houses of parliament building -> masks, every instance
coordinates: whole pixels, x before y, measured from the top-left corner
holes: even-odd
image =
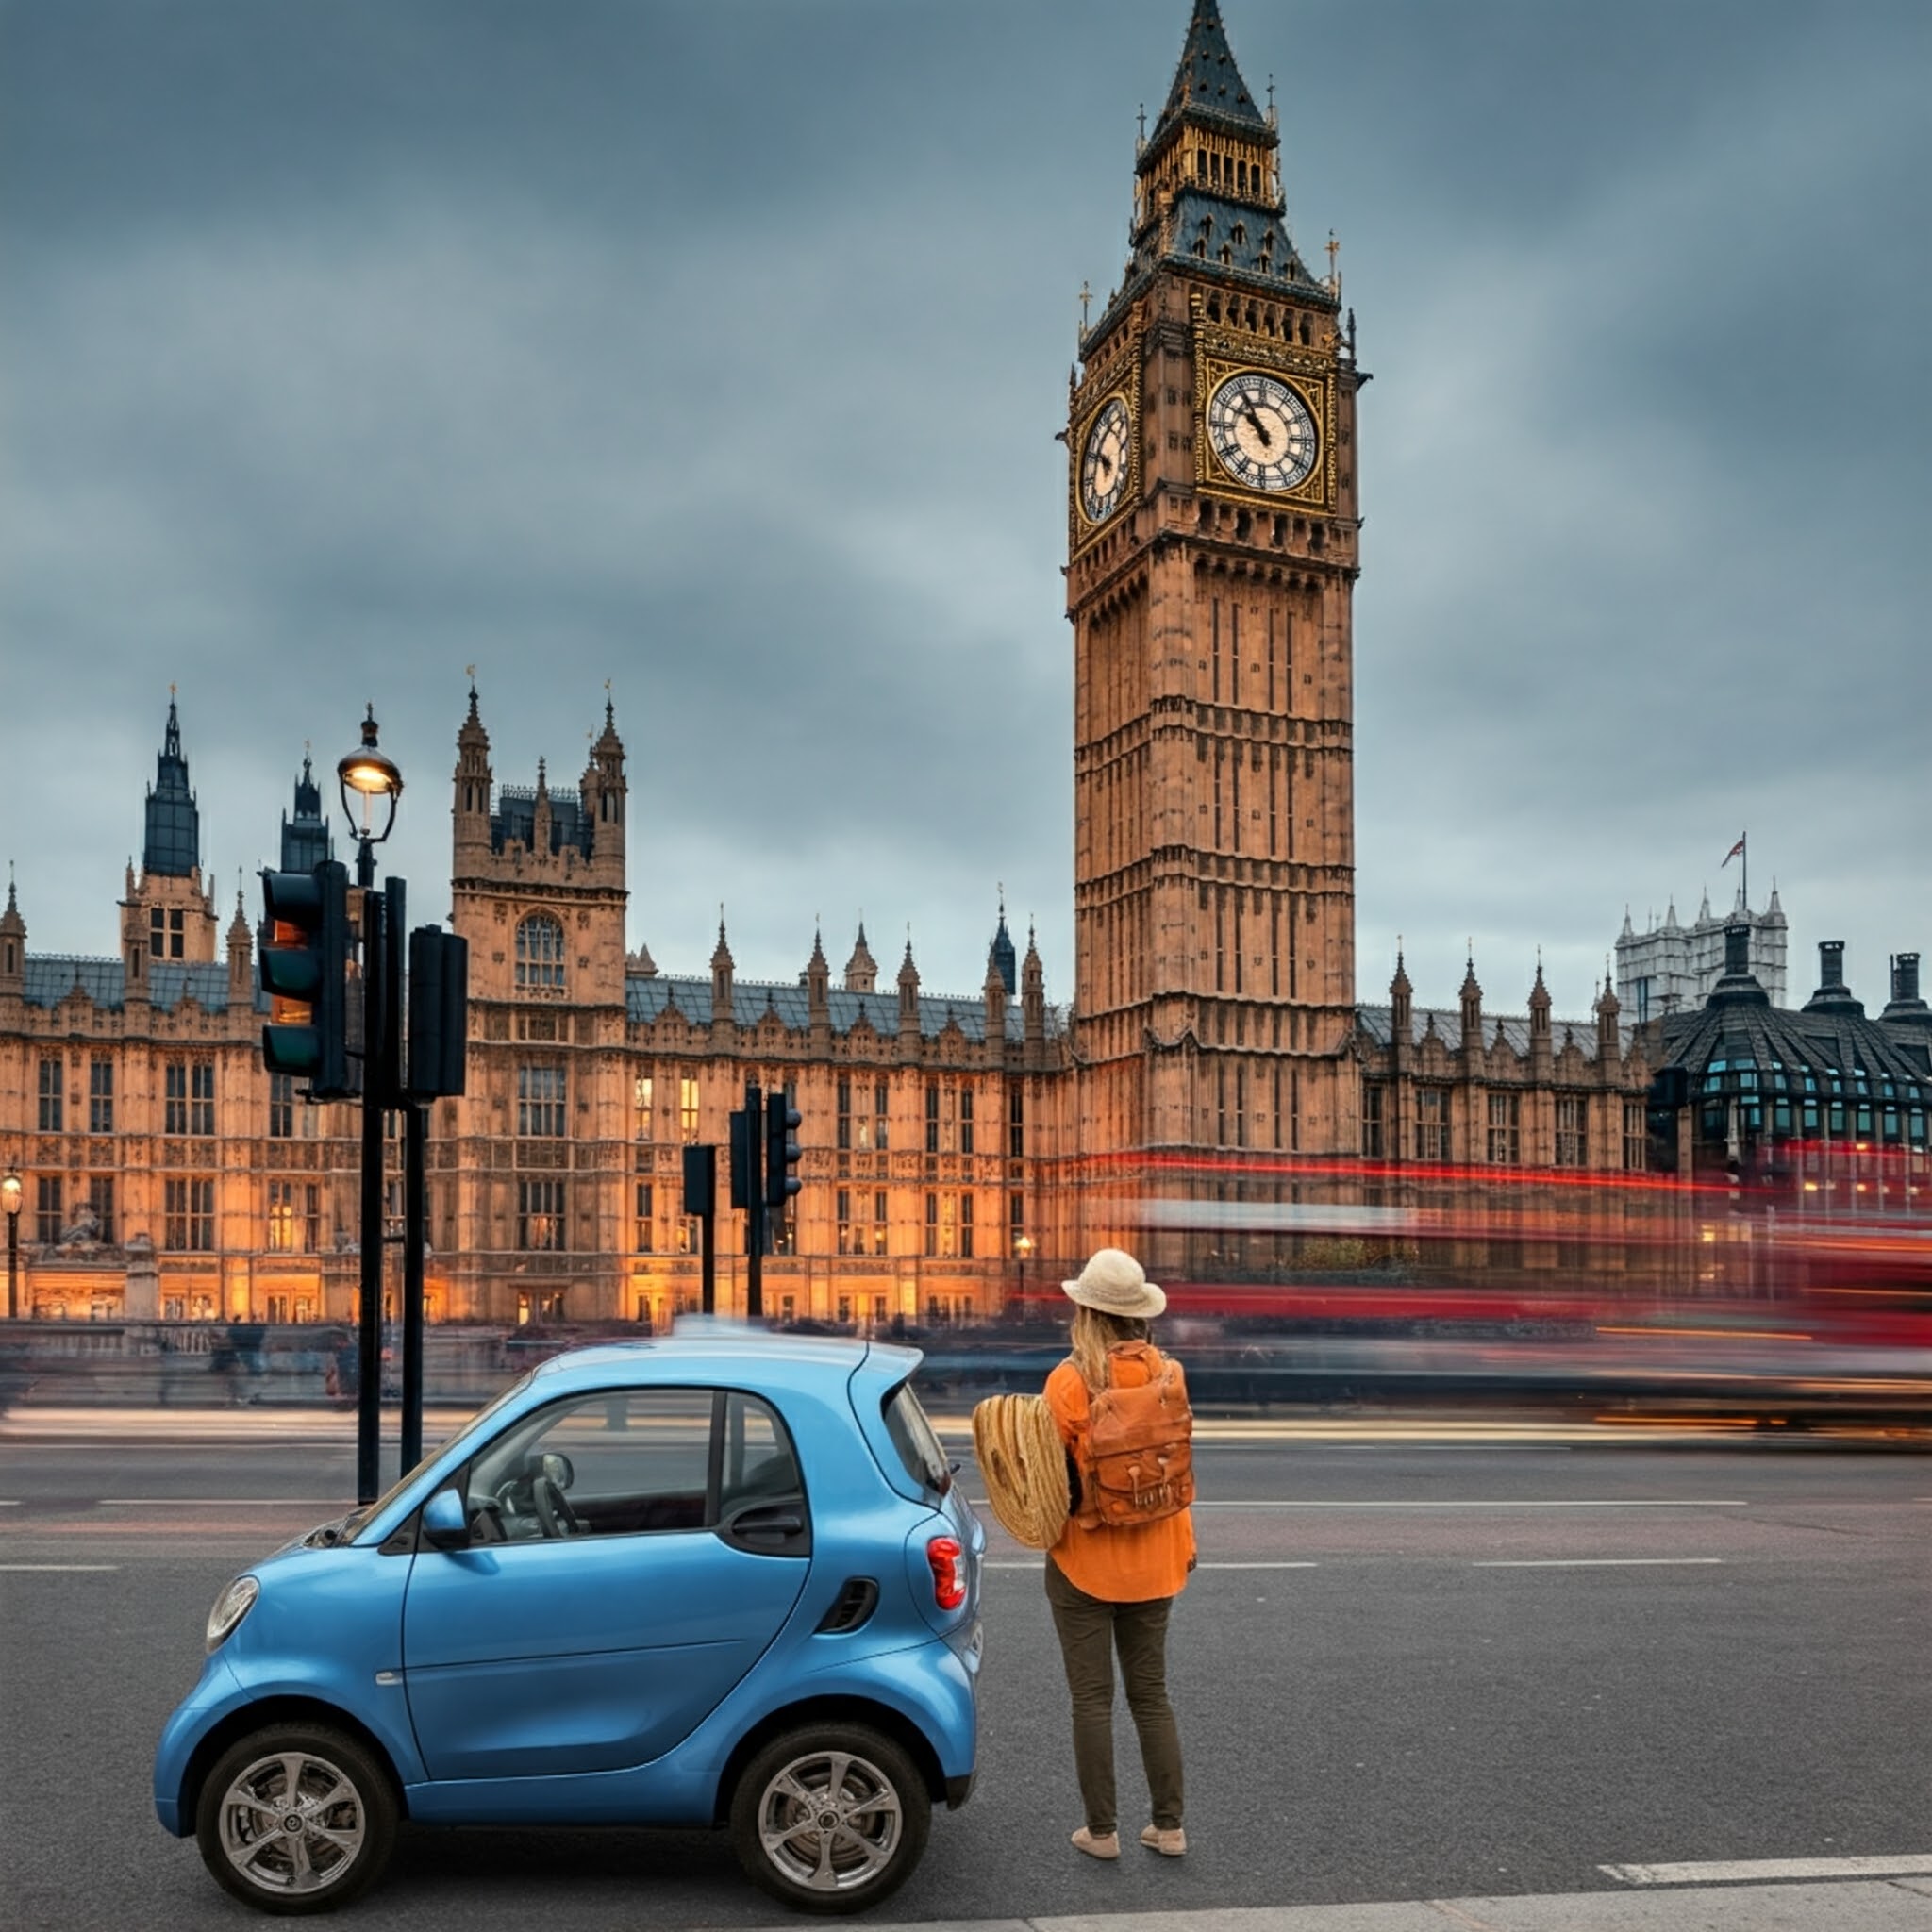
[[[1135,1246],[1158,1280],[1293,1269],[1299,1250],[1281,1204],[1361,1197],[1406,1161],[1618,1173],[1647,1164],[1644,1108],[1657,1050],[1623,1017],[1608,981],[1587,1019],[1557,1022],[1538,970],[1525,1014],[1497,1018],[1471,969],[1454,1008],[1420,1009],[1398,960],[1385,1004],[1357,1005],[1355,948],[1352,595],[1358,570],[1357,399],[1366,381],[1335,277],[1311,272],[1286,227],[1276,119],[1243,85],[1212,0],[1196,0],[1170,94],[1133,161],[1131,249],[1120,283],[1082,334],[1067,403],[1067,601],[1074,664],[1074,987],[1065,1007],[1049,1006],[1037,947],[1018,949],[1000,907],[974,992],[929,992],[910,946],[881,963],[857,934],[801,935],[802,969],[778,980],[741,978],[722,925],[706,974],[670,974],[627,946],[626,758],[610,706],[575,782],[499,783],[478,690],[458,723],[452,780],[452,924],[470,943],[467,1093],[435,1103],[429,1132],[429,1317],[452,1322],[662,1322],[696,1301],[700,1268],[680,1192],[684,1145],[721,1144],[748,1080],[788,1091],[804,1117],[802,1190],[764,1274],[768,1314],[860,1325],[989,1316],[1026,1287],[1051,1288],[1100,1241]],[[39,955],[13,889],[0,922],[0,1162],[20,1175],[20,1314],[292,1322],[348,1319],[356,1305],[359,1119],[354,1104],[312,1105],[262,1065],[256,937],[242,904],[225,920],[200,871],[200,828],[178,712],[172,702],[110,958]],[[302,870],[330,854],[320,790],[305,767],[282,826],[282,866]],[[741,1240],[720,1204],[719,1305],[742,1307]]]

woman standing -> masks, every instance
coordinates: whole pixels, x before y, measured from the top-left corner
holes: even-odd
[[[1106,1521],[1095,1487],[1091,1442],[1094,1398],[1109,1389],[1177,1388],[1182,1428],[1188,1416],[1178,1365],[1169,1363],[1148,1340],[1148,1324],[1167,1307],[1165,1295],[1129,1254],[1111,1248],[1098,1251],[1064,1291],[1075,1305],[1070,1337],[1071,1356],[1049,1374],[1043,1393],[1081,1482],[1065,1529],[1048,1554],[1044,1577],[1072,1698],[1074,1756],[1086,1823],[1071,1836],[1076,1849],[1103,1860],[1119,1858],[1112,1724],[1116,1649],[1150,1793],[1152,1821],[1141,1833],[1141,1841],[1164,1857],[1184,1855],[1182,1761],[1177,1728],[1166,1688],[1166,1642],[1170,1611],[1196,1559],[1188,1478],[1183,1491],[1108,1512],[1145,1520]]]

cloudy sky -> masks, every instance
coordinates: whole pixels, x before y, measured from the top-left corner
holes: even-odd
[[[1036,919],[1052,998],[1071,993],[1071,645],[1062,608],[1065,388],[1083,279],[1104,295],[1124,262],[1137,106],[1166,97],[1189,0],[0,0],[0,857],[12,858],[33,950],[106,953],[173,683],[223,903],[268,858],[306,741],[332,767],[371,699],[409,784],[385,865],[409,877],[417,919],[443,910],[453,740],[474,662],[500,783],[577,774],[609,680],[631,762],[631,932],[668,971],[702,971],[723,901],[741,975],[794,974],[820,919],[836,966],[861,911],[882,960],[910,933],[928,989],[976,990],[1002,883],[1019,933]],[[1749,827],[1754,901],[1779,884],[1803,998],[1824,937],[1848,941],[1848,976],[1876,1010],[1890,949],[1932,948],[1925,807],[1932,337],[1924,194],[1932,174],[1932,8],[1907,0],[1224,0],[1226,28],[1251,88],[1277,87],[1291,226],[1311,260],[1335,229],[1363,364],[1364,563],[1356,628],[1359,991],[1378,998],[1400,933],[1421,1000],[1451,1002],[1470,941],[1492,1007],[1521,1008],[1541,949],[1559,1013],[1582,1013],[1622,918],[1729,897],[1724,853]]]

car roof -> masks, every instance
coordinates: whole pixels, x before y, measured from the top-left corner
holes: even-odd
[[[694,1376],[727,1384],[741,1380],[793,1386],[822,1385],[826,1378],[843,1382],[863,1365],[891,1381],[909,1375],[923,1357],[921,1350],[850,1337],[785,1333],[712,1318],[684,1318],[671,1337],[593,1343],[568,1349],[536,1365],[533,1390],[605,1382],[648,1384],[677,1381]]]

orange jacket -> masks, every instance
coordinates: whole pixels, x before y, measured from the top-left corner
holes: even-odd
[[[1072,1517],[1049,1555],[1070,1582],[1090,1596],[1108,1602],[1136,1602],[1178,1595],[1197,1553],[1191,1510],[1184,1511],[1145,1525],[1081,1527]],[[1090,1411],[1090,1391],[1071,1358],[1053,1369],[1042,1391],[1063,1441],[1079,1465]],[[1117,1387],[1141,1386],[1152,1379],[1152,1345],[1119,1345],[1109,1357]]]

